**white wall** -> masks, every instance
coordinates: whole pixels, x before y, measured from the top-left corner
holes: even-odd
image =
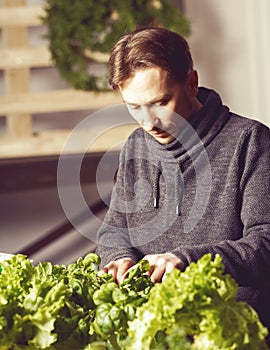
[[[199,72],[201,84],[216,89],[221,95],[225,103],[235,112],[258,119],[270,126],[270,96],[268,86],[270,79],[269,65],[270,61],[270,0],[174,0],[175,4],[183,2],[186,13],[192,23],[192,34],[189,40],[193,54],[195,65]],[[62,222],[64,218],[55,189],[42,189],[38,191],[22,191],[14,193],[0,193],[0,204],[1,212],[0,219],[2,227],[0,251],[14,252],[56,225]],[[66,263],[74,260],[91,247],[91,242],[87,242],[75,232],[63,241],[55,242],[59,245],[51,247],[34,257],[34,261],[43,260],[49,260],[58,263]],[[54,69],[33,70],[31,86],[31,91],[39,91],[56,88],[65,88],[65,84]],[[70,113],[63,113],[46,117],[42,115],[37,118],[37,129],[65,126],[72,127],[73,123],[87,115],[81,112],[76,114]],[[40,40],[39,31],[32,29],[30,39],[33,46]],[[4,93],[3,84],[3,77],[0,71],[0,95]],[[43,0],[27,0],[28,5],[43,3]]]
[[[175,4],[184,7],[184,11],[191,22],[192,33],[189,40],[196,68],[199,72],[200,84],[216,89],[222,97],[225,104],[237,113],[260,120],[270,126],[270,95],[268,85],[270,78],[270,41],[269,37],[270,31],[270,0],[170,0]],[[36,69],[32,71],[31,91],[42,91],[50,89],[64,88],[68,86],[54,69]],[[41,43],[45,28],[31,30],[29,41],[32,47]],[[46,128],[51,128],[48,124],[55,120],[57,128],[58,124],[55,115],[46,121],[44,114],[38,121],[37,130],[40,124]],[[27,5],[35,5],[44,4],[45,0],[27,0]],[[3,77],[0,71],[0,95],[4,93],[3,84]],[[78,119],[73,113],[69,118],[77,120],[81,118],[81,112]]]
[[[224,102],[235,112],[262,121],[270,126],[270,93],[268,85],[270,78],[270,41],[269,37],[270,31],[270,0],[265,0],[184,0],[185,13],[191,21],[192,29],[192,34],[189,40],[196,68],[199,72],[200,84],[216,89],[222,97]]]

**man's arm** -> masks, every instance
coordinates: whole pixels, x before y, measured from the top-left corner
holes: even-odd
[[[128,146],[128,141],[124,146],[120,153],[119,162],[119,166],[111,197],[110,205],[102,224],[97,234],[97,247],[96,252],[101,258],[101,268],[106,267],[103,271],[111,271],[115,276],[117,268],[116,267],[121,265],[115,261],[131,261],[136,264],[142,257],[135,248],[131,245],[128,228],[125,204],[130,199],[126,197],[126,187],[127,189],[126,178],[128,177],[125,159]],[[113,262],[115,263],[108,267],[108,264]]]
[[[270,132],[268,128],[259,124],[247,131],[243,140],[241,147],[241,153],[239,158],[243,165],[239,164],[239,168],[243,167],[239,176],[239,186],[241,195],[239,198],[239,206],[241,206],[241,220],[243,224],[242,238],[236,241],[230,240],[226,240],[212,244],[202,244],[195,246],[186,246],[173,250],[172,253],[179,257],[183,261],[186,267],[192,261],[196,261],[203,255],[210,252],[214,258],[215,253],[222,256],[226,271],[232,275],[240,285],[245,286],[257,285],[265,281],[269,277],[270,265]]]

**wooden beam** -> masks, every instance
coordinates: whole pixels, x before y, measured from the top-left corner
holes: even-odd
[[[8,28],[22,26],[39,26],[42,24],[41,17],[45,15],[45,11],[43,7],[39,6],[19,6],[15,7],[1,7],[0,16],[0,27],[4,28]]]
[[[34,47],[30,48],[24,47],[26,48],[22,48],[4,49],[0,50],[0,69],[24,68],[37,67],[48,67],[53,65],[51,59],[51,55],[47,47]]]
[[[28,27],[42,25],[41,16],[45,15],[45,9],[40,6],[28,6],[26,0],[2,0],[0,15],[0,26],[2,29],[2,39],[3,45],[0,51],[0,69],[4,70],[4,77],[5,95],[0,97],[0,114],[6,116],[7,134],[2,138],[1,151],[2,156],[12,156],[28,154],[43,154],[60,153],[60,145],[63,145],[63,135],[57,131],[50,135],[41,135],[35,136],[32,132],[32,114],[39,113],[50,113],[70,111],[89,110],[96,110],[104,107],[121,103],[120,95],[113,92],[99,93],[74,90],[63,90],[35,93],[30,93],[30,69],[37,67],[50,67],[54,65],[51,59],[51,54],[48,47],[28,47]],[[84,55],[98,62],[108,62],[108,54],[93,52],[86,50]]]
[[[4,49],[0,50],[0,69],[20,68],[39,67],[49,67],[54,65],[49,48],[45,46],[39,47],[27,47]],[[100,53],[87,50],[86,56],[97,62],[104,63],[108,62],[109,57],[108,54]],[[17,38],[16,41],[17,44]]]
[[[5,88],[5,92],[7,96],[11,96],[17,93],[24,93],[29,91],[29,87],[30,73],[28,68],[21,68],[16,70],[8,69],[4,72]],[[18,137],[30,135],[32,134],[32,115],[19,111],[18,113],[6,113],[7,121],[7,132],[9,136],[14,137],[12,136]],[[14,49],[27,47],[28,43],[28,29],[23,26],[18,26],[13,28],[3,28],[2,32],[3,34],[3,49]],[[18,6],[25,6],[26,4],[25,0],[3,0],[3,6],[12,9]]]
[[[60,155],[66,142],[71,134],[71,130],[52,130],[48,131],[44,131],[34,136],[30,137],[13,138],[9,137],[0,137],[0,159],[5,159],[25,157],[33,157],[51,155]],[[116,150],[120,150],[122,144],[128,137],[138,126],[134,124],[129,124],[111,128],[104,132],[104,128],[101,129],[93,126],[90,130],[82,130],[82,134],[76,134],[76,140],[87,140],[89,143],[89,148],[84,150],[83,142],[76,142],[76,144],[70,146],[68,150],[68,154],[92,153],[101,152],[105,152],[113,148]]]
[[[28,113],[32,114],[37,113],[64,112],[62,111],[75,111],[91,109],[95,110],[104,107],[122,103],[120,94],[113,92],[90,92],[79,90],[71,90],[59,90],[37,93],[31,93],[17,94],[9,96],[0,96],[0,110],[2,115],[6,115],[12,113],[16,114],[23,113]]]

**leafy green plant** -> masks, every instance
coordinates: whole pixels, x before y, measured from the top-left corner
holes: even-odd
[[[99,349],[101,345],[106,348],[116,349],[122,336],[126,335],[127,321],[135,318],[135,308],[147,300],[152,283],[145,273],[149,267],[147,262],[141,262],[132,272],[122,285],[118,286],[113,280],[112,276],[106,274],[99,276],[96,266],[99,262],[99,257],[91,252],[84,259],[79,258],[77,262],[67,266],[53,265],[49,262],[43,262],[34,267],[24,255],[16,255],[11,259],[1,263],[2,269],[0,276],[0,344],[5,350],[26,349],[43,349],[54,350],[83,349],[87,346],[92,349]]]
[[[23,255],[15,255],[11,259],[1,262],[0,283],[0,350],[40,350],[179,350],[267,350],[265,342],[267,330],[259,321],[257,313],[247,304],[236,300],[237,284],[230,276],[224,273],[224,268],[220,256],[216,256],[214,261],[208,253],[196,263],[191,263],[184,272],[176,270],[169,274],[163,282],[153,285],[148,275],[149,263],[143,259],[132,269],[125,281],[118,285],[113,281],[112,276],[107,274],[100,275],[97,269],[100,259],[96,254],[90,253],[84,258],[79,258],[77,262],[67,265],[53,265],[48,262],[42,262],[35,266]]]
[[[49,46],[53,60],[62,77],[77,89],[90,90],[104,90],[108,89],[105,77],[95,75],[89,72],[89,68],[94,59],[92,53],[99,52],[104,53],[108,53],[113,45],[124,33],[132,30],[139,26],[154,24],[163,26],[176,31],[185,36],[190,33],[190,25],[188,21],[178,8],[171,5],[168,0],[102,0],[98,1],[90,0],[72,1],[74,0],[46,0],[45,10],[45,14],[42,19],[48,28],[47,38],[49,39]]]
[[[160,350],[171,349],[188,350],[260,350],[267,349],[264,339],[267,334],[267,329],[260,323],[257,313],[246,303],[237,301],[236,296],[238,285],[228,274],[224,274],[224,267],[218,254],[212,262],[210,254],[206,254],[196,263],[191,263],[183,273],[176,269],[160,284],[156,284],[150,293],[149,300],[137,309],[136,318],[129,324],[127,350],[133,350],[142,349],[146,350],[151,349]]]

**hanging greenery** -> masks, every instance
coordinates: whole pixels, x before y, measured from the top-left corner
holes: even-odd
[[[45,14],[41,21],[48,27],[47,37],[49,41],[49,46],[53,60],[62,77],[75,88],[85,90],[104,90],[108,89],[106,78],[90,73],[91,63],[95,62],[95,53],[108,54],[113,45],[119,38],[123,34],[134,29],[138,26],[151,25],[160,25],[186,36],[190,33],[190,26],[188,21],[178,8],[171,5],[168,0],[81,0],[77,1],[73,0],[46,0],[45,10]],[[104,60],[106,62],[107,55]]]

